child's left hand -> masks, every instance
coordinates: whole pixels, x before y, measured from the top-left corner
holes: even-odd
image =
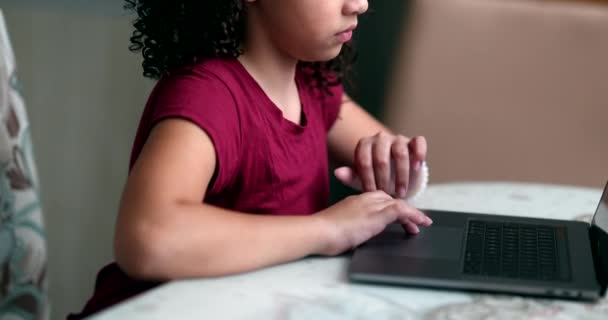
[[[382,190],[387,193],[401,198],[405,197],[412,179],[420,172],[427,153],[427,145],[426,140],[422,135],[410,139],[401,135],[394,135],[383,131],[373,136],[364,138],[358,142],[354,155],[353,167],[341,167],[336,169],[334,173],[338,180],[351,187],[365,192],[378,190]]]

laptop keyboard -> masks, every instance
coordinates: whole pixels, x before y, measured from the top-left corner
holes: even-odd
[[[570,275],[565,228],[538,225],[475,220],[469,220],[468,225],[464,257],[463,272],[469,275],[540,280],[546,281],[557,280],[568,280]]]

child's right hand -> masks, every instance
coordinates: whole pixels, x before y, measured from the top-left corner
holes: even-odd
[[[418,225],[430,226],[433,222],[423,213],[403,200],[393,198],[382,191],[373,191],[354,196],[350,196],[330,207],[317,213],[315,217],[320,220],[325,231],[322,246],[318,253],[322,255],[336,255],[357,246],[383,231],[388,224],[399,221],[408,233],[419,233]]]

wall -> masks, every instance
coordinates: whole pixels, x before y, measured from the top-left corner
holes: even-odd
[[[16,55],[20,78],[32,127],[34,150],[37,162],[46,221],[49,251],[50,297],[52,305],[52,319],[63,319],[68,312],[80,309],[92,291],[96,271],[111,259],[112,232],[120,193],[125,180],[130,147],[140,113],[151,86],[140,74],[141,59],[127,50],[130,31],[130,18],[122,11],[120,1],[83,1],[67,0],[55,1],[31,0],[1,0]]]
[[[511,181],[562,184],[601,188],[607,176],[608,143],[607,137],[608,65],[605,60],[608,55],[608,6],[576,1],[548,1],[460,0],[442,1],[412,0],[411,18],[404,24],[393,75],[388,87],[386,121],[393,128],[411,135],[425,135],[429,145],[427,159],[431,169],[430,183],[440,183],[454,181]]]

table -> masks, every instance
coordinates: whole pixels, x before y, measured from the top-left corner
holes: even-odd
[[[129,319],[163,320],[168,319],[374,319],[490,319],[608,319],[608,298],[603,299],[595,303],[589,303],[498,295],[351,283],[345,278],[349,256],[331,258],[313,257],[245,274],[220,278],[173,281],[109,309],[91,318],[98,320]],[[568,219],[590,220],[601,195],[601,190],[566,186],[513,183],[476,183],[432,184],[426,192],[413,202],[420,208],[463,211]]]

